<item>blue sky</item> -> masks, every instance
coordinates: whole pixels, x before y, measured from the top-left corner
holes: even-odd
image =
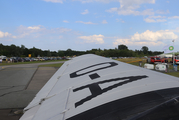
[[[25,47],[30,48],[35,47],[44,50],[58,51],[59,50],[65,50],[69,49],[83,51],[90,50],[94,48],[107,49],[113,49],[121,44],[125,44],[129,49],[136,50],[134,49],[140,50],[142,46],[146,46],[153,51],[163,51],[163,47],[169,44],[173,44],[172,40],[174,39],[175,51],[179,51],[179,7],[178,9],[179,1],[177,0],[0,0],[0,43],[7,45],[14,44],[18,46],[25,45]]]

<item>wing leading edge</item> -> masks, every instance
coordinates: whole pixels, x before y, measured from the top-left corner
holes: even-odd
[[[116,120],[134,118],[138,118],[140,117],[135,117],[136,115],[154,107],[167,101],[178,96],[179,96],[179,80],[178,78],[160,73],[117,61],[95,55],[89,54],[77,57],[64,63],[62,67],[58,70],[46,84],[39,92],[29,105],[24,109],[25,111],[24,115],[22,116],[20,120],[110,120]]]

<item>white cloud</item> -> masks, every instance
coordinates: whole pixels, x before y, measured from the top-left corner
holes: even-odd
[[[113,12],[117,12],[118,10],[118,8],[116,6],[115,8],[111,8],[108,10],[105,11],[112,13]]]
[[[65,23],[69,23],[70,22],[66,20],[62,21]]]
[[[40,26],[33,26],[35,27],[29,26],[28,29],[35,30],[39,30],[40,28]]]
[[[15,36],[11,36],[13,35],[7,32],[4,32],[0,31],[0,38],[8,37],[13,38],[18,38]]]
[[[71,31],[73,29],[63,28],[57,28],[59,31],[60,32],[62,33]]]
[[[148,18],[144,19],[144,21],[148,23],[156,22],[156,20]]]
[[[62,39],[63,37],[64,36],[59,36],[59,39]]]
[[[169,31],[174,32],[179,33],[179,27],[175,28],[177,29],[171,30]]]
[[[154,15],[154,13],[153,9],[147,9],[143,11],[137,11],[134,9],[130,9],[116,8],[112,8],[108,10],[105,11],[107,12],[114,13],[112,12],[117,12],[119,16],[120,15],[137,15],[135,16],[140,15]]]
[[[60,27],[62,28],[54,28],[50,30],[46,30],[46,32],[51,33],[66,33],[72,31],[72,29],[66,28]]]
[[[167,17],[163,16],[149,16],[149,17],[144,19],[145,22],[149,23],[160,22],[164,22],[168,20],[165,19],[163,19]]]
[[[36,37],[36,38],[42,35],[53,34],[58,34],[70,32],[72,29],[64,28],[63,27],[59,28],[47,29],[44,27],[40,25],[38,26],[28,26],[30,27],[22,26],[22,25],[18,27],[17,32],[20,34],[16,37],[21,38],[31,35],[29,36]]]
[[[120,7],[118,8],[112,8],[108,10],[105,11],[112,13],[115,12],[120,15],[154,15],[154,13],[153,9],[147,9],[143,11],[137,11],[136,9],[140,8],[140,5],[144,3],[148,3],[153,4],[155,3],[155,0],[119,0],[120,4]]]
[[[168,17],[168,19],[179,19],[179,16],[171,16],[173,17]]]
[[[20,35],[16,37],[21,38],[22,38],[29,35],[34,33],[38,33],[47,29],[45,28],[44,27],[40,25],[36,26],[28,26],[30,27],[22,26],[22,25],[18,27],[17,31]]]
[[[64,33],[72,31],[72,29],[66,28],[60,27],[62,28],[55,28],[47,31],[50,31],[48,32],[59,33]]]
[[[57,43],[56,39],[55,41],[52,41],[51,44],[56,44]]]
[[[131,6],[123,7],[123,6],[119,8],[115,7],[116,8],[111,8],[107,10],[106,11],[106,12],[113,13],[117,13],[119,15],[136,15],[134,16],[141,15],[146,16],[147,15],[162,14],[166,14],[170,13],[169,10],[165,11],[163,10],[159,10],[155,11],[152,9],[148,9],[141,11],[135,10],[141,7],[138,5],[135,6]]]
[[[160,22],[164,22],[168,20],[164,19],[158,19],[155,21]]]
[[[126,45],[130,45],[129,44],[130,39],[116,39],[113,43],[114,46],[122,44]]]
[[[113,45],[116,46],[122,44],[127,45],[131,45],[142,46],[146,45],[144,46],[154,46],[163,45],[163,42],[159,41],[155,42],[149,41],[151,42],[134,42],[129,39],[117,39],[117,41],[116,39],[114,43],[113,41]]]
[[[162,30],[154,32],[153,32],[149,30],[148,30],[143,33],[139,34],[138,32],[134,34],[131,38],[131,40],[136,41],[146,40],[147,41],[154,41],[163,40],[176,39],[179,37],[172,32],[168,30]]]
[[[84,9],[84,12],[80,13],[84,15],[89,13],[90,12],[86,9],[85,11]]]
[[[87,24],[97,24],[95,23],[89,22],[77,21],[76,22],[76,23],[80,23]]]
[[[158,10],[154,13],[161,14],[166,14],[170,13],[169,10],[163,11],[165,10]]]
[[[134,16],[141,15],[145,16],[147,15],[162,14],[166,14],[170,13],[169,10],[163,11],[165,10],[159,10],[155,11],[152,9],[147,9],[142,11],[140,10],[136,10],[140,8],[140,5],[146,3],[151,4],[155,4],[155,0],[119,0],[120,4],[120,6],[118,9],[117,7],[111,8],[107,10],[106,11],[106,12],[113,13],[117,13],[119,15],[136,15]]]
[[[85,36],[80,36],[79,38],[84,40],[84,42],[89,43],[102,44],[104,43],[104,39],[103,41],[104,36],[100,34],[99,35]]]
[[[104,21],[103,19],[102,24],[107,24],[108,23],[105,19]]]
[[[13,39],[14,37],[14,39],[18,37],[16,36],[12,36]]]
[[[41,31],[45,29],[44,27],[40,25],[36,26],[32,26],[26,27],[21,25],[18,29],[19,32],[26,32],[27,31],[32,33],[35,32]]]
[[[155,0],[119,0],[120,4],[121,7],[130,6],[136,6],[141,4],[146,3],[154,4],[155,2]]]
[[[108,3],[111,2],[118,2],[118,0],[72,0],[75,1],[79,1],[83,3],[87,3],[96,2]]]
[[[146,3],[150,3],[154,4],[155,2],[155,0],[72,0],[75,1],[79,1],[83,3],[99,2],[103,3],[116,2],[120,2],[120,5],[123,6],[128,6],[140,4]]]
[[[128,45],[160,45],[164,43],[161,41],[168,40],[176,39],[179,37],[171,31],[167,30],[162,30],[154,32],[149,30],[146,31],[140,34],[138,32],[136,33],[128,39],[116,39],[113,43],[113,45],[125,44]]]
[[[120,20],[118,19],[116,19],[116,22],[120,22]]]
[[[66,0],[64,0],[43,0],[43,1],[55,3],[64,3],[62,2]]]
[[[116,22],[120,22],[124,23],[126,22],[122,19],[116,19]]]
[[[150,16],[147,18],[155,18],[153,19],[161,18],[159,19],[163,18],[166,18],[166,16]]]
[[[7,32],[4,32],[0,31],[0,38],[11,36],[11,34]]]

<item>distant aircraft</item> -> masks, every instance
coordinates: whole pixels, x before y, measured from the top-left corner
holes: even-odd
[[[81,55],[83,56],[76,57],[64,63],[62,67],[58,70],[38,93],[36,96],[24,110],[25,112],[20,120],[170,120],[179,120],[179,78],[171,76],[158,72],[135,66],[114,60],[107,58],[91,54]]]

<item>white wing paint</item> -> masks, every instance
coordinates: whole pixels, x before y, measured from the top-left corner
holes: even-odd
[[[178,78],[161,73],[149,70],[128,64],[107,58],[102,57],[95,55],[89,54],[77,57],[64,63],[62,67],[56,72],[31,102],[25,109],[25,113],[20,120],[86,120],[91,119],[100,120],[109,119],[110,116],[117,116],[114,118],[110,118],[115,120],[116,118],[122,119],[132,116],[136,113],[142,112],[142,110],[155,106],[159,103],[177,96],[179,92],[177,92],[169,97],[167,96],[171,90],[179,89],[179,80]],[[143,96],[148,95],[149,98],[143,98]],[[168,90],[169,92],[162,92]],[[146,104],[147,101],[151,103]],[[122,112],[126,110],[125,114]],[[139,110],[136,108],[140,108]],[[152,101],[157,100],[154,102]]]

